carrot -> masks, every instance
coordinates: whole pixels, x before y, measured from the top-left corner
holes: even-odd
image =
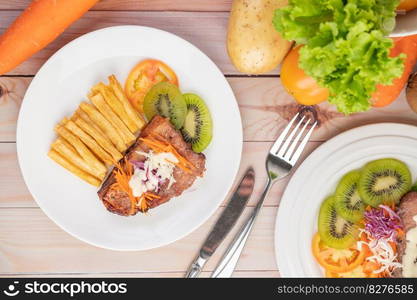
[[[123,164],[118,162],[115,163],[114,173],[115,177],[115,183],[113,183],[110,187],[111,189],[124,191],[128,196],[131,202],[131,206],[130,213],[128,214],[132,215],[134,214],[136,205],[138,199],[134,196],[132,191],[129,185],[129,181],[133,174],[133,168],[131,164],[127,163],[126,158],[125,158]]]
[[[0,37],[0,75],[10,71],[31,56],[46,46],[55,39],[68,27],[79,18],[95,4],[99,0],[34,0]]]
[[[115,162],[115,167],[113,171],[115,176],[115,181],[110,187],[110,189],[115,190],[121,190],[127,194],[131,203],[131,208],[129,214],[134,215],[136,206],[139,206],[140,211],[145,212],[149,209],[150,203],[156,199],[160,199],[161,197],[150,192],[145,192],[139,197],[135,197],[130,187],[129,182],[133,174],[133,167],[125,158],[123,163]]]
[[[148,137],[144,138],[140,138],[140,140],[144,142],[147,146],[153,150],[158,153],[161,152],[169,152],[171,153],[177,158],[179,162],[174,164],[184,170],[185,172],[190,173],[191,171],[194,167],[191,162],[190,162],[180,154],[178,152],[171,144],[163,142],[159,140],[153,135],[149,135]]]
[[[372,96],[373,107],[382,107],[388,105],[398,98],[398,97],[408,80],[409,76],[413,69],[413,68],[417,61],[417,35],[408,36],[397,38],[393,38],[394,42],[394,46],[391,50],[390,55],[391,57],[395,57],[404,52],[407,56],[404,62],[404,70],[402,76],[393,80],[393,83],[390,85],[377,85],[376,90]]]

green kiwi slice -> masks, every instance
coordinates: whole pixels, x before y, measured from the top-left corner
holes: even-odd
[[[347,220],[352,222],[356,222],[362,219],[364,214],[364,205],[358,191],[358,184],[360,176],[360,171],[354,170],[344,175],[338,184],[335,193],[335,208],[337,213],[342,217]]]
[[[211,116],[209,111],[206,105],[202,99],[198,96],[192,93],[188,93],[183,95],[187,108],[187,112],[183,126],[181,130],[184,140],[191,144],[194,152],[202,152],[210,143],[212,139],[212,132],[213,126]]]
[[[171,123],[175,126],[175,128],[179,129],[183,126],[187,112],[187,106],[183,97],[180,91],[177,86],[168,82],[160,82],[152,87],[146,95],[144,100],[143,109],[146,117],[149,121],[157,114],[170,119]]]
[[[349,247],[357,240],[359,232],[358,227],[353,223],[344,219],[336,212],[335,205],[335,196],[330,196],[324,200],[320,208],[318,222],[318,231],[322,240],[327,246],[338,249],[344,249]]]
[[[382,203],[387,204],[398,204],[403,195],[409,191],[412,184],[412,180],[410,171],[406,164],[399,160],[391,158],[386,158],[369,162],[363,167],[359,181],[359,185],[358,189],[361,197],[365,204],[375,207]]]

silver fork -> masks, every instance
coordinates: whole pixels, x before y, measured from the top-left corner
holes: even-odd
[[[305,116],[300,119],[291,132],[290,131],[300,114],[298,112],[293,119],[289,123],[278,138],[271,148],[266,159],[266,169],[268,176],[268,180],[263,192],[254,209],[250,216],[241,228],[231,244],[226,251],[221,261],[213,273],[211,277],[231,277],[241,253],[254,224],[256,218],[270,189],[274,183],[288,175],[298,160],[312,133],[318,122],[314,122],[303,138],[303,135],[311,120],[311,118],[303,124]]]

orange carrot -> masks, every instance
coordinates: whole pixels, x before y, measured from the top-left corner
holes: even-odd
[[[161,152],[169,152],[173,154],[178,160],[179,162],[175,164],[177,166],[184,170],[185,172],[190,173],[191,171],[194,167],[191,162],[190,162],[180,154],[178,152],[171,144],[163,142],[159,140],[153,135],[149,135],[149,136],[145,138],[141,138],[139,139],[145,143],[145,144],[156,152],[158,153]]]
[[[390,85],[377,85],[377,89],[372,96],[373,107],[382,107],[388,105],[396,99],[397,99],[402,90],[407,82],[410,74],[412,72],[413,68],[417,61],[417,35],[408,36],[397,38],[393,38],[394,42],[394,47],[391,49],[390,56],[395,57],[404,52],[407,56],[404,62],[404,70],[402,76],[393,80],[393,83]]]
[[[136,204],[138,200],[136,197],[134,197],[133,193],[129,185],[129,181],[133,174],[133,167],[129,162],[128,164],[125,157],[123,165],[122,163],[116,163],[113,171],[115,176],[115,183],[112,184],[110,188],[116,190],[120,190],[125,192],[128,196],[131,202],[130,216],[131,215],[133,215],[135,211]]]
[[[55,39],[68,27],[79,18],[95,4],[99,0],[33,0],[29,6],[24,11],[9,27],[0,38],[0,75],[10,71],[31,56],[46,46]]]

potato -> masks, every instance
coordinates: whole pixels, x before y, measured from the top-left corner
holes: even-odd
[[[285,6],[288,0],[233,0],[229,21],[227,40],[227,45],[228,53],[235,67],[241,72],[251,74],[259,74],[271,71],[277,67],[291,47],[291,42],[284,40],[273,26],[272,21],[275,9]]]

